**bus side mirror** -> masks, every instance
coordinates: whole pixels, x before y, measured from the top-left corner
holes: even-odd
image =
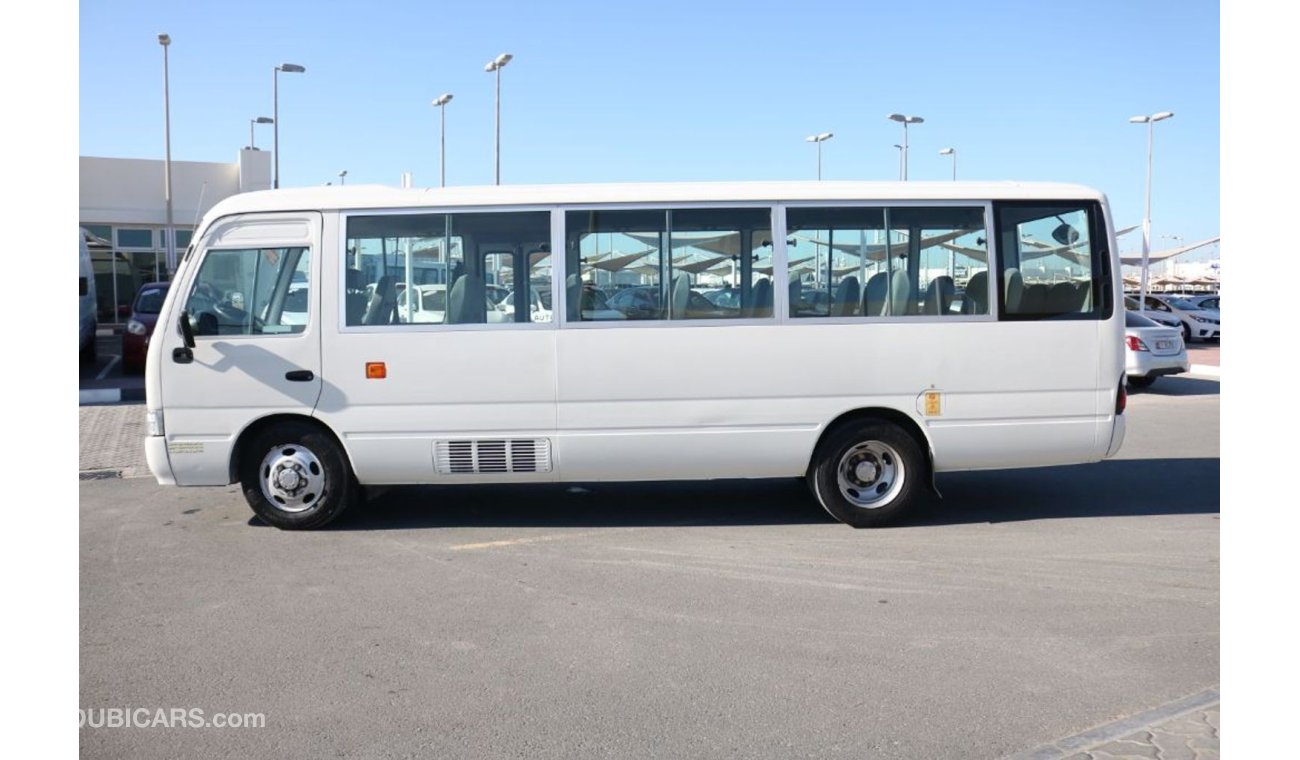
[[[182,311],[178,321],[179,328],[182,336],[184,345],[186,349],[193,349],[195,346],[194,333],[187,312]]]

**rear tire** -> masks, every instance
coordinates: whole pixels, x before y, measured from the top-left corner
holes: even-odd
[[[1156,376],[1129,376],[1127,379],[1128,384],[1133,388],[1144,389],[1149,387],[1154,383],[1157,378]]]
[[[97,352],[96,337],[93,333],[85,345],[80,350],[79,359],[81,364],[88,365],[92,365],[96,363],[97,359]]]
[[[303,530],[321,527],[336,518],[354,501],[360,500],[360,491],[345,454],[332,437],[318,426],[303,422],[292,421],[275,424],[257,433],[244,449],[239,470],[241,487],[252,510],[264,522],[284,530]]]
[[[818,447],[809,476],[814,495],[821,506],[835,518],[855,528],[877,527],[896,521],[912,509],[926,478],[926,461],[916,441],[897,425],[879,420],[865,420],[849,423],[829,433]]]

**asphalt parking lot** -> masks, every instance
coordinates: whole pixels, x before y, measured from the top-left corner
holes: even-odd
[[[938,483],[947,498],[904,527],[860,532],[829,521],[798,483],[765,481],[643,486],[402,488],[388,491],[321,532],[284,533],[257,523],[235,488],[164,489],[91,437],[92,421],[123,435],[120,421],[144,414],[141,406],[83,407],[81,488],[80,707],[186,708],[265,715],[265,728],[81,728],[83,756],[486,757],[783,757],[994,758],[1026,752],[1219,685],[1219,385],[1213,380],[1167,377],[1130,399],[1127,442],[1118,459],[1087,466],[943,475]]]

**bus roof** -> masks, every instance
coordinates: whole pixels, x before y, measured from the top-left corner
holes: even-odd
[[[768,181],[764,182],[716,182],[468,186],[440,188],[398,188],[379,185],[325,186],[259,191],[237,194],[218,203],[205,215],[205,221],[232,214],[279,211],[448,207],[530,206],[605,204],[652,204],[718,202],[840,201],[1065,200],[1104,200],[1103,194],[1094,189],[1076,184],[1016,182],[951,182]]]

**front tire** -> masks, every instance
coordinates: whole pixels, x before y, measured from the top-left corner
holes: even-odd
[[[246,499],[254,512],[262,521],[284,530],[303,530],[321,527],[339,516],[360,493],[346,456],[333,437],[316,425],[295,421],[276,424],[259,432],[245,449],[240,462],[240,483]]]
[[[912,509],[925,480],[926,462],[918,444],[909,434],[894,424],[877,420],[866,420],[847,424],[831,432],[819,445],[809,476],[815,498],[827,512],[837,519],[855,528],[875,527],[896,521]]]
[[[1192,334],[1190,326],[1186,323],[1183,323],[1181,328],[1182,330],[1183,340],[1185,345],[1190,344]]]

